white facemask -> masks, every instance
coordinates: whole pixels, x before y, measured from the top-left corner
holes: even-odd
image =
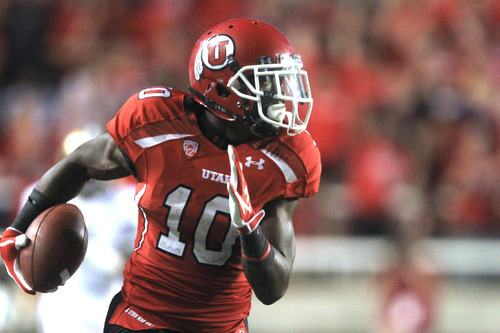
[[[301,69],[303,65],[299,55],[282,54],[277,58],[278,63],[244,66],[229,80],[228,87],[240,97],[246,99],[256,102],[259,115],[264,121],[276,127],[286,128],[288,135],[295,135],[305,130],[310,117],[312,109],[313,100],[310,93],[310,88],[307,73]],[[244,84],[249,92],[249,94],[241,92],[241,84]],[[247,77],[253,77],[253,85]],[[268,106],[263,105],[265,101],[272,101],[272,103],[266,103]],[[299,115],[299,108],[302,114]]]

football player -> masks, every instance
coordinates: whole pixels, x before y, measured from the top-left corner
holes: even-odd
[[[53,167],[41,178],[17,218],[3,235],[0,251],[10,274],[25,292],[36,293],[25,283],[17,265],[18,250],[28,243],[24,233],[32,220],[47,207],[73,199],[90,179],[109,180],[133,174],[137,181],[135,198],[138,206],[138,226],[133,253],[125,266],[123,287],[111,302],[103,332],[248,332],[247,320],[250,310],[252,290],[263,304],[273,304],[285,294],[289,283],[295,251],[292,217],[299,198],[309,197],[318,191],[321,168],[319,151],[306,129],[312,107],[308,78],[299,55],[295,54],[289,41],[276,27],[258,20],[236,19],[221,23],[205,33],[195,45],[189,62],[190,94],[167,87],[148,88],[131,97],[107,125],[107,132],[84,144]]]

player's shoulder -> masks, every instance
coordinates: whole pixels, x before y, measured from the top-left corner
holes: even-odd
[[[296,135],[292,136],[285,134],[281,134],[278,139],[287,147],[293,151],[305,162],[316,163],[320,163],[320,153],[316,143],[313,139],[311,135],[308,131],[305,130],[300,133]]]
[[[317,165],[320,164],[320,153],[318,148],[310,133],[306,131],[302,131],[301,133],[291,136],[286,134],[286,132],[282,133],[274,140],[271,143],[268,147],[272,152],[272,153],[286,161],[293,161],[294,159],[300,161],[306,168],[308,172]]]
[[[154,121],[158,119],[172,119],[180,117],[185,113],[183,106],[184,100],[187,94],[184,92],[167,87],[159,86],[144,89],[130,97],[121,108],[119,112],[124,113],[130,113],[148,122]]]
[[[290,136],[285,133],[279,135],[261,145],[257,148],[274,162],[286,175],[290,175],[290,179],[300,183],[304,186],[301,195],[307,197],[312,195],[318,191],[321,172],[321,159],[319,150],[315,142],[311,136],[306,130],[296,135]]]
[[[185,102],[189,96],[187,93],[166,87],[152,87],[143,90],[131,96],[123,105],[119,110],[115,117],[108,122],[107,129],[117,143],[121,142],[126,136],[133,135],[135,138],[150,135],[160,135],[169,134],[181,131],[197,132],[191,112],[186,111]]]

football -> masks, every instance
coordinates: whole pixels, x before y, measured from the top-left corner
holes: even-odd
[[[84,259],[88,242],[88,234],[83,215],[77,206],[70,204],[59,204],[44,211],[33,221],[26,231],[26,235],[30,240],[29,244],[20,251],[20,268],[24,278],[30,287],[37,292],[49,292],[64,284],[76,271]]]

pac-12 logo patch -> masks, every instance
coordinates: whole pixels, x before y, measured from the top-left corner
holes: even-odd
[[[184,140],[183,143],[183,150],[187,158],[190,159],[197,153],[199,148],[199,144],[197,142],[190,140]]]
[[[230,55],[234,55],[235,47],[233,40],[227,35],[216,35],[205,41],[203,41],[196,56],[194,66],[194,71],[195,79],[199,80],[203,71],[203,68],[206,67],[212,70],[218,70],[222,69],[228,65],[228,58]]]

